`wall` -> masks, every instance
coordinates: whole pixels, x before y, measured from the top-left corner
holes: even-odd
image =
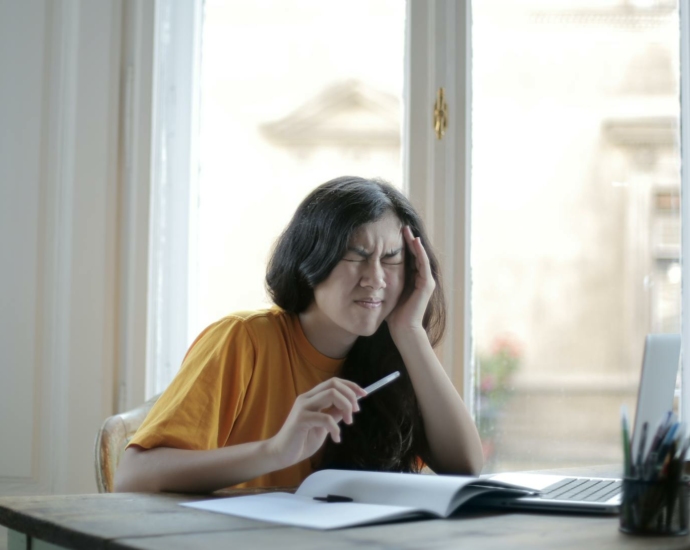
[[[118,330],[123,290],[121,271],[126,268],[121,242],[130,212],[124,203],[120,169],[123,1],[30,1],[0,2],[0,177],[0,348],[4,351],[0,371],[0,485],[1,495],[36,493],[84,493],[96,491],[93,462],[93,439],[104,418],[114,412],[122,338]]]

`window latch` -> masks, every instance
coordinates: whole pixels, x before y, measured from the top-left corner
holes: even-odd
[[[443,137],[447,128],[448,120],[447,116],[448,114],[448,107],[445,98],[445,92],[443,87],[438,89],[438,90],[433,112],[433,124],[437,139],[441,140]]]

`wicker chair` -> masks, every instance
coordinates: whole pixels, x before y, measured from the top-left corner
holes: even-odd
[[[113,492],[114,478],[115,472],[123,454],[126,446],[144,420],[150,410],[161,394],[155,396],[137,408],[107,418],[97,434],[95,444],[95,468],[97,485],[99,493],[108,493]]]

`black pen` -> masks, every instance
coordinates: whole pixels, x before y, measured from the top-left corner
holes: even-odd
[[[679,461],[681,464],[685,464],[685,459],[687,452],[690,447],[690,437],[686,437],[682,443],[681,452],[680,451]]]
[[[325,502],[334,503],[353,502],[353,499],[349,497],[337,495],[329,494],[324,497],[313,497],[314,500]]]
[[[643,469],[644,451],[646,444],[647,435],[648,429],[648,422],[644,421],[642,428],[642,432],[640,436],[638,451],[637,456],[635,463],[635,471],[636,477],[640,478],[643,477]]]
[[[651,479],[657,458],[658,448],[662,441],[662,439],[668,428],[667,424],[670,420],[672,415],[672,411],[668,411],[660,421],[656,430],[646,457],[644,469],[645,473],[643,477],[646,479]]]

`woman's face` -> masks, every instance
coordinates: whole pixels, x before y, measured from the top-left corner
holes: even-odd
[[[373,335],[395,307],[403,290],[405,277],[405,245],[402,233],[402,224],[395,214],[389,212],[377,221],[361,226],[352,237],[345,254],[326,279],[315,287],[312,308],[323,324],[324,329],[332,331],[332,337],[341,332],[344,339]]]

